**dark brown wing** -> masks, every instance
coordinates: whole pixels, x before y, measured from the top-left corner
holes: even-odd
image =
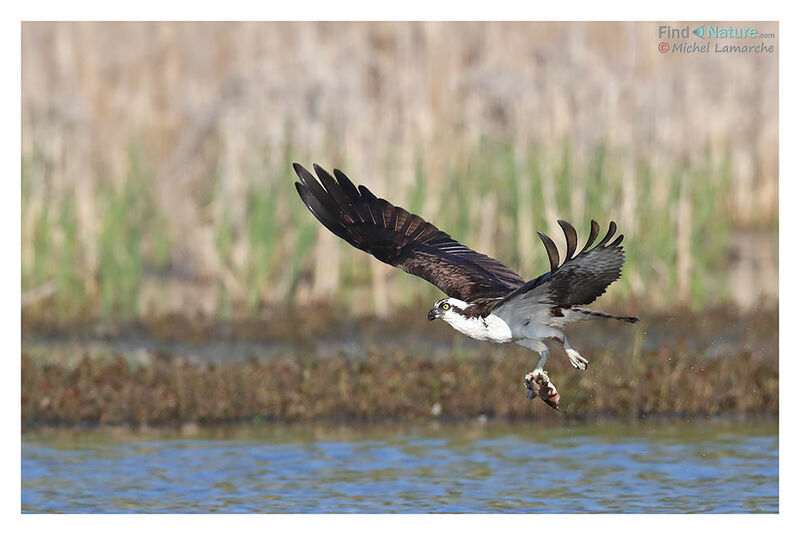
[[[609,285],[620,277],[625,257],[621,243],[624,237],[621,233],[613,242],[608,243],[617,230],[616,224],[612,221],[606,234],[596,246],[591,247],[599,233],[599,225],[592,219],[589,238],[580,252],[572,257],[577,247],[577,232],[567,221],[557,221],[564,232],[567,244],[567,252],[565,261],[559,265],[559,254],[553,241],[546,234],[538,233],[547,251],[551,268],[549,272],[529,281],[501,300],[494,304],[493,309],[517,299],[523,299],[527,302],[564,308],[581,305],[588,305],[604,293]]]
[[[294,169],[300,180],[296,185],[299,195],[308,208],[326,228],[355,247],[371,254],[379,260],[425,279],[435,285],[449,296],[468,302],[477,298],[495,298],[504,296],[525,282],[519,275],[496,260],[465,247],[420,217],[375,196],[364,186],[355,186],[340,170],[334,170],[335,178],[315,163],[314,168],[319,179],[295,162]]]

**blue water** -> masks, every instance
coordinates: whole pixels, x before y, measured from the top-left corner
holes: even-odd
[[[697,423],[624,425],[609,423],[570,427],[539,428],[531,423],[495,425],[444,425],[398,428],[291,428],[266,426],[222,431],[194,431],[191,435],[129,434],[94,432],[25,435],[22,446],[22,511],[27,512],[304,512],[553,512],[719,512],[778,512],[778,446],[777,423]]]

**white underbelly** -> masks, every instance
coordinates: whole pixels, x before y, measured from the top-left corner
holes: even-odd
[[[499,318],[510,330],[513,341],[522,340],[542,340],[560,335],[567,318],[553,317],[550,316],[549,309],[545,308],[541,309],[532,309],[518,311],[508,310],[500,310]]]
[[[467,318],[459,317],[447,322],[456,330],[474,339],[482,341],[489,341],[495,343],[508,343],[515,339],[509,326],[504,320],[497,316],[491,314],[484,318]]]

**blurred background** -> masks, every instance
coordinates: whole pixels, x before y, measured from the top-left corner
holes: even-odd
[[[420,213],[464,243],[496,257],[532,279],[548,267],[536,230],[559,236],[556,218],[570,219],[585,237],[589,218],[617,221],[626,236],[627,261],[624,279],[610,288],[608,302],[635,301],[648,310],[728,304],[746,308],[777,300],[778,153],[777,56],[660,54],[657,47],[657,24],[459,23],[197,23],[36,23],[23,26],[22,177],[22,286],[26,312],[62,318],[120,318],[169,313],[223,317],[256,315],[266,307],[329,301],[358,314],[385,314],[396,306],[435,299],[437,291],[364,255],[355,254],[311,218],[294,191],[291,162],[337,167],[390,201]]]
[[[23,510],[45,510],[59,498],[44,491],[61,456],[46,444],[75,448],[84,441],[45,430],[87,426],[170,427],[182,436],[212,433],[207,426],[299,422],[373,423],[392,421],[534,421],[555,424],[595,418],[631,421],[649,417],[777,416],[778,186],[778,63],[776,54],[687,54],[659,52],[658,25],[682,28],[687,23],[123,23],[22,23],[22,423],[31,457],[23,456]],[[585,375],[560,362],[549,364],[567,416],[526,400],[519,380],[535,361],[527,349],[481,345],[423,318],[440,291],[355,250],[324,229],[298,200],[291,162],[340,169],[379,196],[419,214],[462,242],[533,278],[549,268],[537,230],[551,234],[564,252],[558,218],[572,221],[584,241],[591,217],[605,225],[613,218],[624,234],[627,259],[622,275],[596,307],[643,317],[640,325],[581,324],[569,339],[593,364]],[[755,438],[724,428],[745,457],[755,450],[772,452],[754,458],[776,474],[734,511],[777,509],[777,425],[768,424]],[[696,427],[674,443],[688,446],[702,470],[707,448]],[[687,484],[683,496],[698,492],[686,510],[720,493]],[[665,512],[677,507],[671,485],[641,491],[664,497]],[[578,444],[628,432],[569,434],[562,439]],[[756,23],[763,40],[777,47],[778,23]],[[304,444],[320,440],[317,429],[290,439]],[[374,452],[377,466],[407,466]],[[65,507],[76,505],[72,486],[60,496]],[[409,456],[420,445],[410,439],[397,450]],[[636,504],[620,496],[603,511]],[[711,481],[745,481],[724,470]],[[479,454],[471,449],[464,461],[468,473]],[[464,431],[436,431],[444,440]],[[660,430],[658,445],[676,434]],[[595,479],[584,486],[611,491]],[[565,494],[565,511],[577,503]],[[497,488],[515,487],[500,477]],[[725,511],[722,502],[702,506]]]

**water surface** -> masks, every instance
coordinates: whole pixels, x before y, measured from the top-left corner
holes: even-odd
[[[702,422],[621,424],[615,422],[546,428],[530,422],[511,424],[440,424],[394,427],[317,427],[253,426],[186,433],[95,431],[24,434],[22,448],[22,508],[23,512],[305,512],[549,512],[661,512],[778,512],[778,438],[776,422]]]

